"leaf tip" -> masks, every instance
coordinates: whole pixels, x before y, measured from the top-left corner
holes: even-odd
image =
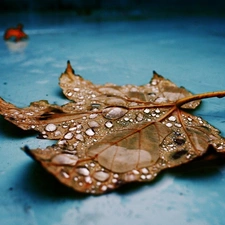
[[[70,73],[75,74],[75,72],[71,65],[70,60],[67,60],[67,66],[65,72],[65,73],[70,74]]]

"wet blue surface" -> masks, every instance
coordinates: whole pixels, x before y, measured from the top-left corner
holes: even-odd
[[[0,96],[6,100],[21,107],[27,106],[30,102],[46,98],[51,103],[64,104],[68,101],[62,96],[58,83],[58,77],[64,69],[69,58],[76,72],[85,78],[97,83],[112,82],[118,84],[146,84],[152,75],[152,70],[155,70],[180,86],[184,86],[194,93],[198,93],[225,89],[225,19],[203,17],[158,19],[135,21],[126,21],[86,22],[61,16],[59,19],[38,17],[20,16],[15,19],[23,19],[25,30],[30,37],[28,43],[12,43],[9,47],[4,41],[0,41]],[[221,224],[225,223],[224,215],[225,201],[224,189],[225,185],[225,164],[215,162],[211,164],[188,167],[173,170],[162,173],[156,181],[148,184],[127,186],[118,191],[100,196],[86,196],[75,192],[61,185],[21,151],[20,147],[27,145],[32,148],[43,147],[54,142],[35,139],[36,134],[22,131],[0,118],[0,224],[5,225],[21,224],[26,225],[48,224],[57,225],[68,224],[97,225],[128,224],[132,225],[141,224],[153,224],[157,225],[166,224],[178,225],[183,224],[202,225]],[[209,99],[204,101],[202,105],[195,113],[201,116],[219,129],[225,136],[225,99]],[[13,18],[0,27],[2,35],[6,25],[13,25]]]

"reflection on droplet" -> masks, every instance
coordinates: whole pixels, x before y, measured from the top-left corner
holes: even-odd
[[[126,114],[128,110],[126,108],[122,107],[107,107],[109,108],[105,108],[102,112],[103,116],[108,119],[112,119],[112,120],[121,118],[122,117]]]
[[[68,154],[59,154],[55,156],[52,159],[52,163],[53,163],[61,165],[68,165],[72,166],[76,165],[77,161],[78,161],[78,157],[74,155]]]
[[[69,140],[73,138],[73,133],[69,132],[70,133],[65,134],[64,138],[68,140]]]
[[[174,125],[171,123],[166,123],[166,126],[170,128],[171,127]]]
[[[113,123],[111,121],[107,121],[105,124],[106,127],[109,128],[113,127]]]
[[[170,121],[174,121],[172,122],[176,121],[176,117],[175,116],[171,116],[167,119]]]
[[[90,128],[85,131],[85,132],[88,136],[92,136],[96,133]]]
[[[100,126],[99,123],[98,123],[95,121],[89,121],[88,124],[91,128],[96,128]]]
[[[72,89],[76,92],[79,92],[80,90],[80,89],[76,87],[77,88]]]
[[[56,125],[54,124],[48,124],[47,126],[46,124],[45,130],[51,132],[56,130]]]
[[[149,112],[150,114],[150,109],[146,108],[145,110],[144,108],[144,113],[148,114]]]
[[[109,174],[105,172],[101,171],[96,171],[98,172],[95,172],[93,176],[94,176],[95,179],[102,182],[106,181],[109,177]]]
[[[142,113],[140,113],[136,116],[136,120],[140,122],[141,121],[142,121],[144,117]]]
[[[84,140],[84,139],[83,135],[79,134],[78,133],[75,137],[76,139],[83,142]]]
[[[84,176],[88,176],[90,174],[89,170],[85,167],[78,167],[76,170],[78,174]]]

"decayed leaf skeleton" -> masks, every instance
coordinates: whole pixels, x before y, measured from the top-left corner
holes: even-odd
[[[4,118],[25,130],[33,129],[39,132],[41,138],[58,140],[56,144],[45,149],[36,149],[32,150],[27,147],[24,148],[25,152],[37,161],[49,172],[64,184],[80,192],[99,194],[115,189],[125,183],[137,181],[144,182],[153,180],[161,170],[186,163],[204,154],[211,145],[218,152],[225,152],[225,139],[221,137],[218,130],[201,118],[188,113],[188,109],[195,109],[203,98],[216,97],[225,97],[225,91],[193,95],[184,88],[178,86],[154,72],[150,83],[141,86],[129,85],[118,86],[114,84],[96,85],[76,74],[68,61],[66,70],[60,77],[60,85],[64,94],[71,102],[63,106],[53,105],[43,100],[31,103],[28,108],[18,108],[0,98],[0,113]]]

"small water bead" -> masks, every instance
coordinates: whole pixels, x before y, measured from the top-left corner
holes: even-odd
[[[107,121],[105,124],[106,127],[108,128],[112,128],[113,127],[113,123],[111,121]]]
[[[89,128],[85,131],[86,135],[90,136],[94,136],[95,134],[95,132],[90,128]]]
[[[77,129],[76,127],[73,127],[69,128],[69,131],[73,131]]]
[[[174,125],[171,123],[166,123],[166,126],[170,128],[171,127]]]
[[[94,113],[96,114],[90,114],[89,118],[92,119],[96,118],[98,115],[99,114]]]
[[[69,140],[73,138],[73,133],[69,132],[70,133],[66,133],[64,136],[65,139]]]
[[[168,119],[168,120],[173,122],[176,121],[176,117],[174,116],[170,116]]]
[[[157,108],[155,111],[156,114],[157,112],[157,114],[161,112],[160,109]]]
[[[72,166],[76,165],[77,161],[78,161],[78,157],[74,155],[68,154],[59,154],[55,156],[52,159],[52,163],[54,163],[60,165],[67,165]]]
[[[175,123],[175,126],[179,128],[183,127],[182,126],[181,124],[177,123]]]
[[[47,124],[45,128],[46,131],[52,132],[56,130],[57,128],[55,124],[49,123],[51,124]]]
[[[76,87],[77,88],[72,89],[76,92],[79,92],[80,90],[80,89]]]
[[[89,170],[85,167],[78,167],[76,170],[78,174],[84,176],[88,176],[90,174]]]
[[[128,110],[126,108],[122,107],[109,107],[104,109],[103,110],[102,112],[103,116],[107,119],[111,119],[113,120],[118,119],[122,117],[126,114]]]
[[[147,168],[142,168],[141,171],[143,174],[148,174],[149,172]]]
[[[144,108],[144,113],[148,114],[149,112],[150,114],[150,109],[146,108],[145,110]]]
[[[94,173],[93,177],[97,180],[101,182],[103,182],[107,180],[108,180],[110,175],[107,173],[103,171],[98,171]]]
[[[61,175],[65,178],[67,179],[70,178],[69,174],[67,172],[63,171],[61,171]]]
[[[100,126],[98,122],[94,121],[89,121],[88,124],[91,128],[98,128]]]
[[[70,97],[74,94],[72,92],[68,92],[67,95],[68,96]]]
[[[76,139],[83,142],[84,140],[84,138],[82,134],[77,134],[75,137]]]
[[[60,140],[58,143],[58,145],[64,145],[68,142],[65,140]]]
[[[92,180],[90,176],[86,176],[85,178],[85,182],[89,184],[93,183],[92,182]]]
[[[107,186],[105,185],[104,184],[101,188],[102,191],[106,191],[107,190]]]
[[[143,120],[144,118],[143,114],[141,113],[140,113],[136,116],[136,120],[139,122]]]

